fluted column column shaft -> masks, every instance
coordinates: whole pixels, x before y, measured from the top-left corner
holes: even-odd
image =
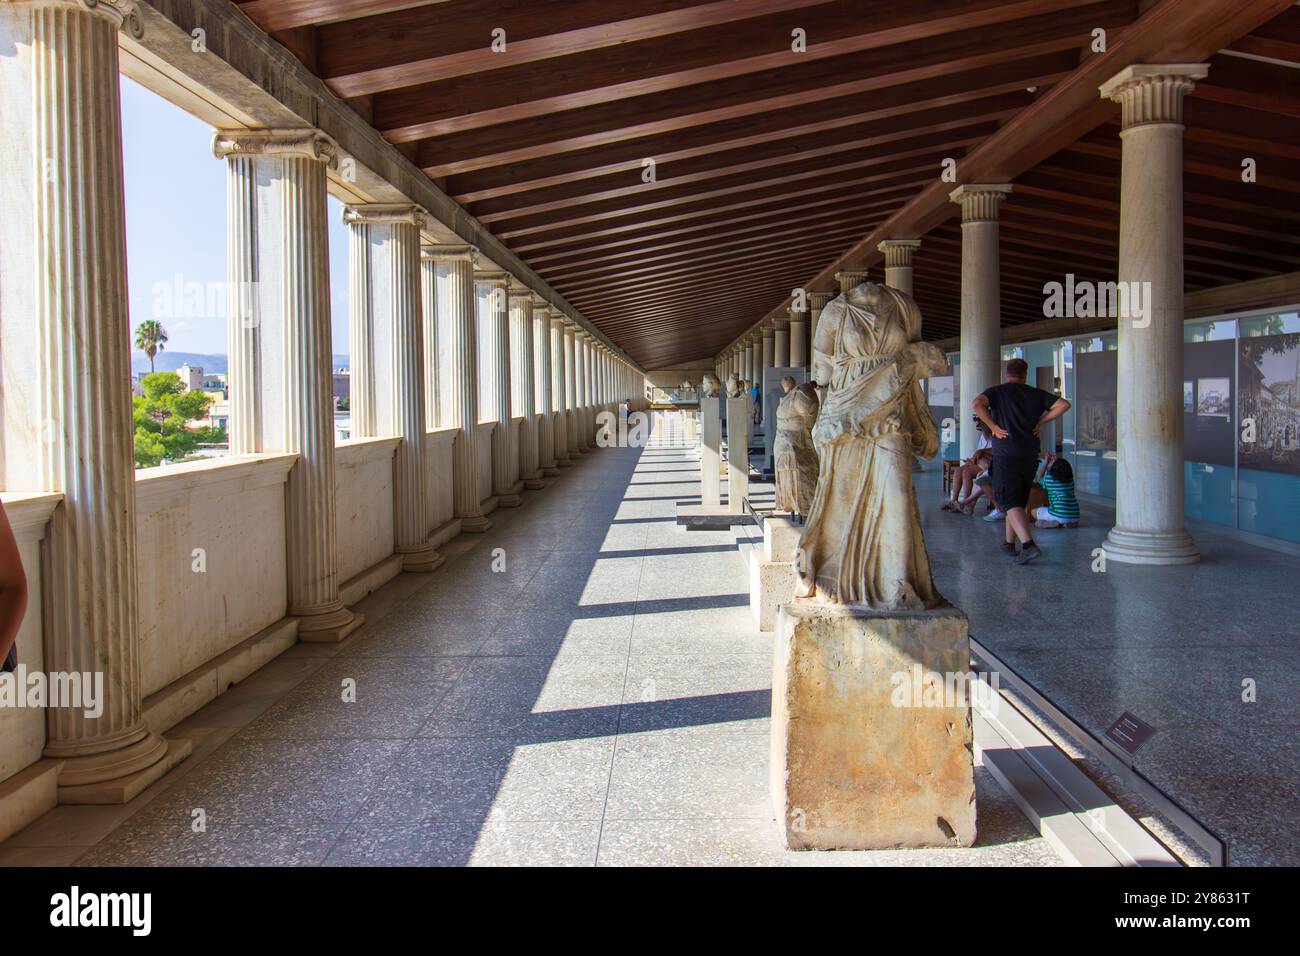
[[[402,556],[404,571],[432,571],[444,562],[429,541],[425,456],[425,387],[420,232],[427,216],[417,206],[376,204],[345,207],[344,220],[354,230],[365,229],[370,262],[370,288],[365,292],[372,322],[373,355],[362,358],[374,380],[374,434],[401,438],[393,455],[394,551]],[[363,290],[353,290],[359,300]]]
[[[507,296],[509,277],[506,273],[480,273],[476,279],[491,290],[488,300],[490,312],[489,330],[491,367],[494,371],[495,421],[492,442],[493,493],[501,507],[516,507],[522,502],[516,493],[511,467],[512,425],[509,317]]]
[[[582,449],[577,418],[576,367],[576,331],[567,321],[564,328],[564,377],[567,443],[571,456],[579,454]]]
[[[372,261],[370,227],[365,221],[349,225],[349,413],[352,437],[372,437],[377,436],[374,326]]]
[[[552,382],[552,357],[549,313],[543,305],[535,305],[532,314],[535,343],[535,394],[538,413],[538,448],[539,464],[543,473],[548,476],[558,474],[555,459]]]
[[[440,355],[437,316],[437,260],[430,255],[422,254],[420,266],[421,284],[422,336],[424,353],[423,368],[424,413],[426,431],[442,426],[440,376]]]
[[[538,431],[535,403],[535,351],[533,321],[533,296],[531,291],[511,290],[509,303],[512,327],[516,331],[519,347],[515,367],[519,374],[517,389],[522,418],[520,441],[520,477],[529,489],[542,488]]]
[[[0,111],[0,140],[5,146],[5,186],[0,224],[0,314],[2,411],[7,448],[1,460],[4,489],[62,493],[43,545],[45,602],[36,595],[31,607],[44,610],[44,671],[102,676],[102,715],[91,718],[81,706],[48,707],[45,755],[66,761],[58,773],[59,795],[65,802],[122,802],[134,795],[125,781],[160,776],[169,744],[150,731],[141,718],[136,511],[117,34],[128,8],[137,31],[133,5],[90,7],[68,3],[0,5],[0,90],[7,96]],[[32,660],[32,648],[19,648],[24,661]]]
[[[558,467],[567,467],[572,464],[569,453],[568,432],[566,369],[566,348],[564,319],[557,313],[547,310],[551,313],[550,326],[551,356],[551,389],[553,404],[553,448]]]
[[[448,339],[442,345],[447,353],[448,380],[443,394],[443,412],[446,426],[458,429],[453,446],[452,478],[453,486],[453,512],[464,532],[483,532],[492,525],[483,513],[479,493],[480,478],[477,445],[478,397],[477,370],[476,314],[473,267],[476,250],[469,246],[433,246],[426,251],[437,260],[437,309]]]

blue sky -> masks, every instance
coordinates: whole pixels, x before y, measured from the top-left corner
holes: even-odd
[[[125,77],[121,77],[127,235],[128,281],[132,329],[145,319],[158,317],[169,334],[168,350],[226,354],[227,348],[225,314],[213,314],[206,308],[178,308],[170,315],[154,315],[156,304],[168,301],[161,287],[175,288],[177,275],[184,287],[193,283],[225,283],[226,273],[226,179],[224,162],[214,158],[211,149],[212,128]],[[333,337],[333,353],[347,355],[347,231],[341,220],[341,204],[331,196],[328,209]]]

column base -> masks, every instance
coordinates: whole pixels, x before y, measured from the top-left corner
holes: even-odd
[[[411,551],[398,551],[402,558],[402,568],[403,572],[424,573],[433,572],[445,564],[445,559],[430,545],[426,545],[417,550]]]
[[[498,507],[507,508],[512,508],[521,506],[522,500],[519,495],[513,492],[496,493]]]
[[[542,477],[555,477],[559,475],[560,471],[558,464],[543,466],[542,473]]]
[[[543,473],[540,469],[535,475],[531,477],[524,478],[523,483],[525,489],[530,490],[540,490],[546,487],[547,483],[542,480]]]
[[[557,468],[569,468],[573,467],[573,461],[567,457],[562,459],[557,459]]]
[[[364,621],[364,616],[353,612],[338,602],[336,606],[301,614],[290,609],[290,615],[298,619],[298,639],[303,642],[322,643],[335,643],[343,640],[356,630]]]
[[[485,516],[481,514],[459,517],[461,533],[484,533],[492,527],[492,522]]]
[[[124,804],[133,799],[190,755],[194,742],[186,738],[164,738],[150,731],[142,739],[122,750],[66,758],[59,772],[58,799],[61,804],[95,805]]]
[[[1117,527],[1112,528],[1103,544],[1104,553],[1107,559],[1122,563],[1152,565],[1184,565],[1200,562],[1200,553],[1189,533],[1183,528],[1166,531],[1143,531]]]

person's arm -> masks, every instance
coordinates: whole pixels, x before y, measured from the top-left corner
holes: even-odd
[[[988,428],[993,436],[999,439],[1006,439],[1010,433],[992,420],[988,398],[985,394],[979,394],[972,403],[972,407],[975,413]]]
[[[28,596],[27,582],[19,550],[10,525],[2,505],[0,505],[0,662],[4,659],[16,638],[25,613]]]
[[[1055,457],[1054,453],[1049,452],[1044,458],[1041,467],[1035,480],[1041,484],[1043,481],[1045,473]]]
[[[1066,399],[1062,397],[1058,397],[1050,407],[1040,418],[1033,431],[1034,435],[1038,437],[1041,426],[1050,422],[1060,417],[1072,407],[1070,402]]]

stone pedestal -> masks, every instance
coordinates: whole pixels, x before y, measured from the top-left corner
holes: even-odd
[[[752,424],[750,400],[743,396],[726,399],[727,428],[728,498],[728,511],[733,514],[742,513],[744,502],[748,496],[749,487],[748,464],[748,451],[749,437]]]
[[[716,507],[720,504],[721,421],[719,406],[721,401],[719,397],[705,397],[700,398],[701,438],[701,506]]]
[[[764,539],[762,548],[752,548],[749,553],[750,589],[750,607],[760,631],[771,631],[775,628],[780,608],[794,599],[797,582],[795,553],[802,530],[790,516],[772,515],[764,519]]]
[[[779,612],[774,657],[770,777],[773,806],[788,847],[799,849],[863,849],[971,846],[977,834],[969,683],[970,660],[967,618],[955,608],[885,614],[861,608],[820,605],[795,601]]]

